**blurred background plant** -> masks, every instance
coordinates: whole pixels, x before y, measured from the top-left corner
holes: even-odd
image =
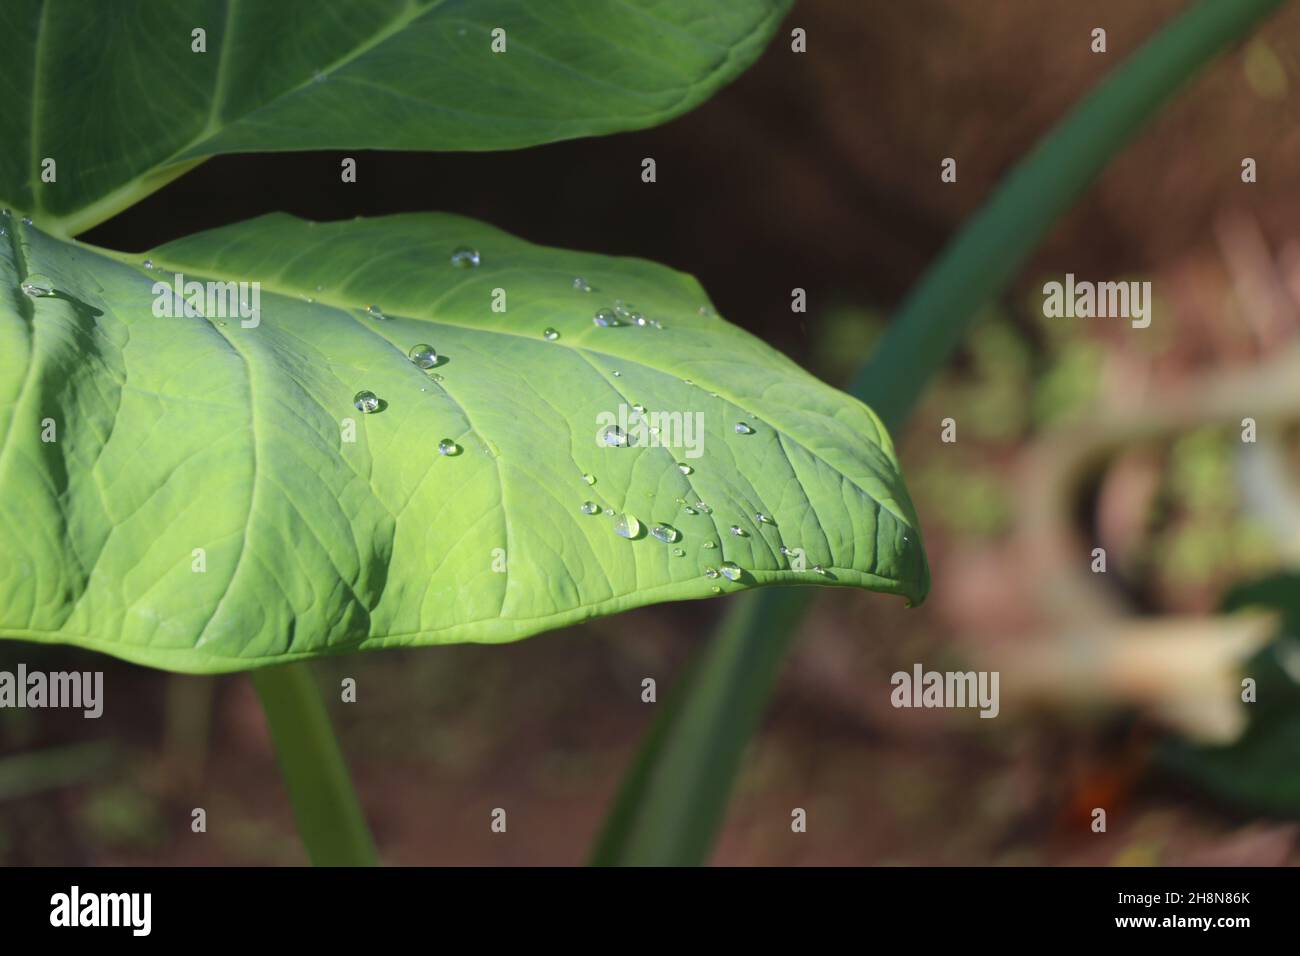
[[[1296,560],[1300,555],[1300,232],[1300,11],[1292,3],[1195,81],[1099,179],[979,322],[896,438],[926,531],[935,587],[930,602],[912,612],[881,596],[834,590],[816,598],[744,769],[713,859],[722,863],[1298,863],[1300,711]],[[368,176],[341,188],[335,154],[225,157],[210,162],[84,238],[139,249],[196,229],[278,208],[321,219],[430,207],[474,215],[535,241],[644,256],[694,272],[726,316],[843,386],[869,357],[902,294],[1026,149],[1096,81],[1185,4],[1019,0],[997,5],[945,0],[851,5],[802,0],[757,67],[698,111],[656,130],[511,154],[364,155]],[[372,654],[328,661],[318,669],[382,857],[391,863],[581,863],[657,706],[640,702],[641,679],[654,676],[663,698],[725,609],[725,601],[645,609],[515,645]],[[0,710],[0,863],[303,863],[258,703],[247,678],[166,678],[91,654],[3,643],[0,667],[107,669],[104,719]],[[983,722],[971,711],[893,711],[888,676],[919,661],[931,668],[1001,667],[1003,715]],[[1069,271],[1088,279],[1151,280],[1157,297],[1152,327],[1042,317],[1041,283]],[[657,156],[662,181],[652,197],[634,173],[642,156]],[[810,53],[793,56],[782,39],[794,25],[808,29]],[[959,157],[958,183],[939,183],[939,161]],[[357,678],[358,703],[337,703],[341,678]],[[1242,675],[1258,681],[1258,704],[1239,704]],[[789,313],[792,287],[808,289],[808,314]],[[507,835],[488,830],[493,807],[510,812]],[[1260,442],[1241,443],[1241,418],[1258,419]],[[808,809],[808,833],[790,833],[791,808]],[[1240,182],[1241,157],[1257,159],[1259,183]],[[1108,808],[1108,834],[1088,829],[1095,806]],[[1088,49],[1096,25],[1108,29],[1108,54]],[[1093,547],[1107,549],[1107,574],[1089,572]],[[944,417],[958,419],[958,442],[938,440]],[[191,832],[192,808],[207,809],[208,832]],[[1275,609],[1282,621],[1240,614],[1251,605]]]

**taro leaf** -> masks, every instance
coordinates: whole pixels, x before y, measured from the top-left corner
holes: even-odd
[[[425,150],[503,149],[656,125],[695,107],[754,61],[789,6],[788,0],[351,0],[7,0],[0,5],[0,143],[0,203],[28,212],[49,232],[71,236],[113,215],[210,156],[234,152],[346,148]],[[492,30],[504,29],[505,52],[492,51]],[[206,52],[193,52],[195,29],[206,30]],[[42,180],[43,160],[54,159],[54,183]]]
[[[781,583],[854,585],[923,599],[929,579],[916,522],[889,438],[867,406],[811,377],[765,344],[715,316],[695,280],[655,264],[538,247],[459,216],[415,214],[320,225],[277,214],[179,240],[145,255],[129,256],[57,240],[11,218],[0,252],[0,486],[0,636],[77,644],[153,666],[192,672],[228,671],[361,648],[515,639],[628,607]],[[165,317],[179,282],[249,283],[243,302],[205,289],[199,316]],[[631,541],[616,534],[612,517],[580,510],[585,501],[637,517],[644,527]],[[592,316],[619,299],[647,322],[598,328]],[[426,372],[407,357],[420,343],[434,346],[440,363]],[[623,429],[631,444],[620,448],[597,440],[608,424]],[[352,402],[363,389],[375,393],[380,409],[363,415]],[[18,289],[43,275],[55,293],[34,298]],[[726,560],[744,570],[736,581],[704,574]],[[450,261],[462,245],[478,251],[479,266]],[[666,543],[648,532],[662,521],[681,537]]]

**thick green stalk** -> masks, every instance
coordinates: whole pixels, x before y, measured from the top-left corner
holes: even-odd
[[[746,745],[761,719],[767,695],[752,693],[753,686],[771,687],[803,613],[815,592],[811,588],[769,589],[738,595],[721,631],[677,687],[648,736],[642,754],[626,778],[591,859],[594,865],[692,865],[703,863],[725,813],[726,799],[692,800],[696,794],[728,794]]]
[[[854,382],[851,392],[873,407],[892,431],[901,427],[928,382],[940,370],[983,307],[1002,291],[1049,229],[1174,91],[1227,46],[1244,36],[1284,0],[1200,0],[1110,73],[1011,173],[984,207],[961,231],[905,301],[874,356]],[[599,840],[593,862],[601,864],[697,864],[707,859],[725,812],[744,747],[755,730],[809,597],[806,592],[782,589],[735,597],[727,618],[679,691],[670,698],[631,768]]]
[[[314,866],[367,866],[376,864],[376,851],[317,684],[308,663],[297,663],[253,671],[251,676],[265,712],[301,837]]]

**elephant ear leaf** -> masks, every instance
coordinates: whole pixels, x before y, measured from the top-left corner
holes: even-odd
[[[49,233],[73,236],[120,211],[210,156],[236,152],[347,148],[422,150],[504,149],[651,126],[691,110],[755,60],[789,6],[789,0],[727,0],[702,15],[699,0],[172,0],[165,3],[7,0],[0,7],[0,92],[6,105],[0,116],[0,203],[28,213]]]
[[[717,317],[694,279],[648,262],[538,247],[471,220],[446,215],[416,214],[321,224],[275,215],[195,235],[135,257],[66,242],[10,217],[0,244],[0,636],[84,646],[148,665],[186,672],[229,671],[365,648],[511,640],[631,607],[773,584],[848,585],[923,599],[929,578],[917,523],[889,437],[866,405],[823,384],[757,339]]]

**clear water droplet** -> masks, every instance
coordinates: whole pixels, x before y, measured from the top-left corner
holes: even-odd
[[[762,512],[757,512],[754,517],[757,522],[763,524],[774,524],[773,519],[769,516]]]
[[[587,501],[582,504],[580,509],[583,514],[588,515],[593,515],[598,513],[601,509],[595,502]]]
[[[742,569],[736,564],[730,561],[725,561],[720,564],[719,570],[721,574],[730,581],[738,581],[741,577],[743,573]]]
[[[638,415],[643,415],[646,411],[646,407],[640,403],[636,403],[631,406],[631,410]]]
[[[430,376],[434,382],[440,383],[444,381],[443,375],[439,373],[434,373]]]
[[[452,265],[457,268],[473,268],[479,266],[481,261],[480,253],[476,249],[466,246],[459,246],[452,253],[450,259]]]
[[[827,573],[824,568],[819,565],[814,565],[811,570],[815,573],[820,575],[824,575]]]
[[[548,341],[557,341],[560,337],[560,333],[552,327],[547,327],[543,333],[543,337]]]
[[[360,411],[367,414],[377,411],[380,404],[378,397],[372,392],[367,390],[363,390],[355,394],[353,404]]]
[[[33,224],[33,220],[29,217],[22,217],[21,223],[26,226],[30,226]]]
[[[790,556],[794,555],[795,551],[791,549],[786,546],[782,545],[779,550],[782,555]]]
[[[615,377],[621,377],[621,372],[616,370],[612,370],[611,374]]]
[[[596,479],[594,475],[585,472],[582,476],[583,481],[588,485],[593,485],[596,483]]]
[[[711,589],[712,593],[717,594],[721,593],[721,588],[715,585]]]
[[[716,544],[711,541],[707,541],[702,546],[704,549],[711,550],[716,548]]]
[[[145,259],[142,264],[144,269],[149,270],[154,269],[154,262],[150,259]]]
[[[458,444],[449,438],[444,438],[438,444],[438,450],[441,455],[446,456],[455,456],[460,454],[462,450]]]
[[[605,515],[610,517],[614,516],[615,512],[612,508],[606,508],[604,511]]]
[[[657,539],[666,543],[675,543],[681,536],[680,532],[668,525],[664,524],[657,524],[651,528],[651,534]]]
[[[697,501],[695,505],[697,510],[704,514],[712,514],[712,508],[702,501]]]
[[[685,514],[692,515],[696,515],[697,513],[696,509],[686,506],[683,510]]]
[[[629,444],[629,440],[627,435],[620,427],[611,425],[606,427],[601,433],[601,440],[603,444],[609,447],[622,447]]]
[[[366,307],[366,313],[372,318],[376,320],[386,320],[387,317],[379,306],[371,304]]]
[[[616,327],[622,324],[615,312],[609,309],[600,309],[593,315],[593,323],[599,327]]]
[[[411,362],[421,369],[431,369],[438,363],[438,356],[434,347],[426,343],[422,343],[414,346],[409,350],[408,355]]]
[[[719,577],[719,571],[711,566],[706,566],[704,569],[704,576],[709,579],[715,579]]]
[[[730,528],[730,533],[735,536],[744,537],[748,537],[748,532],[744,529],[736,525],[732,525]]]
[[[52,280],[42,274],[30,274],[20,284],[21,291],[31,297],[41,297],[53,295],[54,287]]]
[[[746,435],[754,433],[754,429],[750,425],[742,421],[735,424],[735,432],[738,434],[742,434]]]
[[[633,324],[639,327],[645,327],[649,325],[649,321],[641,312],[633,312],[629,317],[629,321]]]
[[[683,379],[682,381],[684,385],[690,387],[694,387],[694,381],[687,379]]]
[[[683,462],[678,462],[677,467],[681,474],[686,475],[692,474],[694,469],[689,465]]]
[[[619,514],[614,521],[614,529],[615,533],[622,537],[629,539],[634,539],[640,534],[641,528],[641,524],[637,518],[629,514]]]
[[[677,557],[681,557],[685,555],[685,551],[681,548],[675,548],[672,550],[672,554]]]
[[[582,292],[591,292],[592,288],[583,277],[574,277],[572,284],[575,289]]]

